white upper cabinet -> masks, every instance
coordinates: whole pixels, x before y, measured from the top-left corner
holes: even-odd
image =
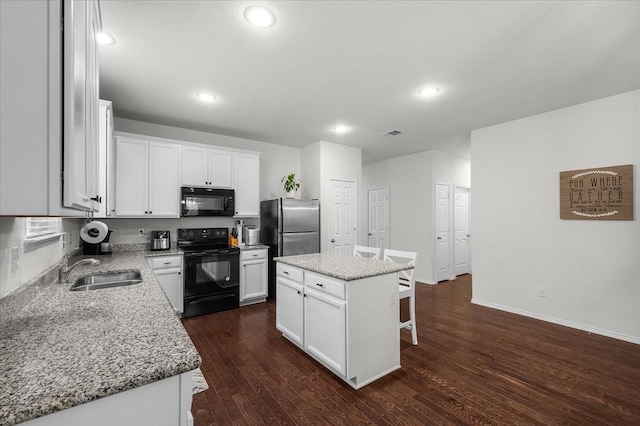
[[[149,175],[148,200],[148,214],[152,216],[173,217],[179,217],[179,161],[178,163],[180,148],[178,145],[159,142],[150,142],[149,147],[149,164],[148,169]]]
[[[112,108],[112,104],[110,101],[100,100],[99,113],[99,131],[98,154],[99,167],[98,170],[98,191],[100,203],[98,212],[93,216],[97,218],[108,218],[114,215],[115,191],[115,165],[113,136],[114,128]]]
[[[115,217],[179,217],[180,187],[187,186],[221,188],[233,188],[235,192],[235,202],[234,217],[259,217],[260,195],[260,152],[218,149],[206,145],[115,131],[115,172],[115,197],[111,197],[107,197],[107,206],[112,210],[114,205],[111,200],[115,199]],[[113,180],[107,176],[106,180],[107,184]],[[107,164],[107,171],[111,167]]]
[[[194,146],[183,146],[182,175],[182,186],[190,186],[232,188],[232,164],[233,152],[205,148]]]
[[[235,192],[235,217],[258,217],[260,213],[260,155],[253,153],[235,152],[235,182],[234,186]]]
[[[95,33],[101,27],[98,1],[0,1],[0,63],[2,67],[0,74],[1,105],[0,124],[0,215],[15,216],[83,216],[96,208],[97,180],[98,57]],[[66,186],[63,191],[63,171]]]
[[[153,141],[137,138],[116,136],[115,169],[116,180],[115,212],[117,217],[179,217],[179,168],[180,146],[176,144]]]
[[[99,198],[98,193],[99,85],[98,76],[98,48],[96,37],[101,30],[101,23],[98,1],[64,1],[64,14],[65,18],[64,39],[65,52],[72,52],[64,55],[64,118],[63,131],[64,149],[63,206],[88,211],[98,211]]]

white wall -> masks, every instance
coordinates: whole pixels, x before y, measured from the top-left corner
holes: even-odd
[[[302,149],[302,169],[305,183],[301,186],[303,198],[316,198],[320,200],[321,220],[321,252],[330,251],[330,206],[328,194],[329,179],[349,180],[356,182],[356,188],[360,187],[362,165],[361,154],[361,149],[323,141],[319,141]],[[358,222],[357,227],[361,226]]]
[[[389,236],[390,248],[399,250],[414,251],[418,253],[416,265],[416,281],[433,284],[437,282],[435,272],[434,195],[435,181],[439,182],[470,186],[470,164],[469,160],[438,151],[432,150],[367,164],[362,167],[362,186],[360,192],[360,221],[359,244],[368,245],[367,230],[368,226],[367,207],[367,191],[374,188],[389,187]]]
[[[637,166],[640,162],[640,90],[627,93],[471,132],[473,193],[472,197],[473,257],[473,302],[634,342],[640,343],[640,284],[640,238]],[[634,213],[636,219],[632,221],[586,221],[560,220],[559,215],[559,173],[563,171],[626,164],[635,164]],[[537,297],[538,286],[547,287],[547,298]]]
[[[85,220],[80,219],[58,219],[60,232],[66,232],[71,234],[70,244],[63,248],[63,243],[61,238],[49,244],[43,245],[30,251],[25,251],[23,242],[26,235],[26,217],[0,217],[0,297],[4,297],[55,264],[59,262],[63,255],[79,247],[79,231]],[[17,272],[11,272],[11,247],[19,247],[19,266]]]
[[[204,132],[169,126],[118,118],[115,118],[115,130],[119,131],[206,144],[257,151],[261,152],[261,187],[260,192],[261,200],[283,197],[286,195],[281,182],[282,177],[292,172],[300,176],[300,149],[286,146]]]

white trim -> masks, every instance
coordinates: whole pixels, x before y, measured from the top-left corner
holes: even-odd
[[[30,251],[26,249],[32,250],[34,246],[37,246],[46,244],[50,241],[58,238],[64,235],[64,233],[59,232],[57,233],[51,234],[25,239],[24,242],[25,251]]]
[[[431,280],[425,278],[421,278],[417,277],[416,280],[416,284],[436,285],[438,284],[438,283]]]
[[[541,314],[531,312],[486,301],[472,298],[471,303],[474,304],[512,313],[564,326],[616,339],[636,344],[640,344],[640,337],[626,335],[619,333],[590,326]]]

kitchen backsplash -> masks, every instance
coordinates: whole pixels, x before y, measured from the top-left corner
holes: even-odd
[[[171,242],[175,245],[177,234],[177,228],[184,228],[226,227],[230,229],[236,225],[237,219],[225,217],[195,217],[191,218],[169,219],[98,219],[106,224],[112,232],[110,242],[114,244],[132,244],[149,242],[151,230],[166,230],[170,231]],[[243,219],[246,225],[259,225],[259,218],[252,219]],[[139,229],[144,229],[145,235],[139,235]]]

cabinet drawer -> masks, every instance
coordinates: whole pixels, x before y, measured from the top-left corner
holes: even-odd
[[[278,262],[277,265],[277,275],[285,277],[298,282],[302,284],[303,282],[303,271],[295,267]]]
[[[305,272],[304,279],[304,284],[306,288],[310,288],[332,295],[341,299],[345,299],[345,283],[341,281],[331,279],[325,276],[309,272]]]
[[[241,251],[241,259],[242,261],[251,260],[262,259],[267,257],[267,250],[265,249],[260,249],[256,250],[245,250]]]
[[[182,256],[162,256],[160,257],[156,257],[150,258],[150,264],[153,270],[162,269],[181,267],[182,265]]]

